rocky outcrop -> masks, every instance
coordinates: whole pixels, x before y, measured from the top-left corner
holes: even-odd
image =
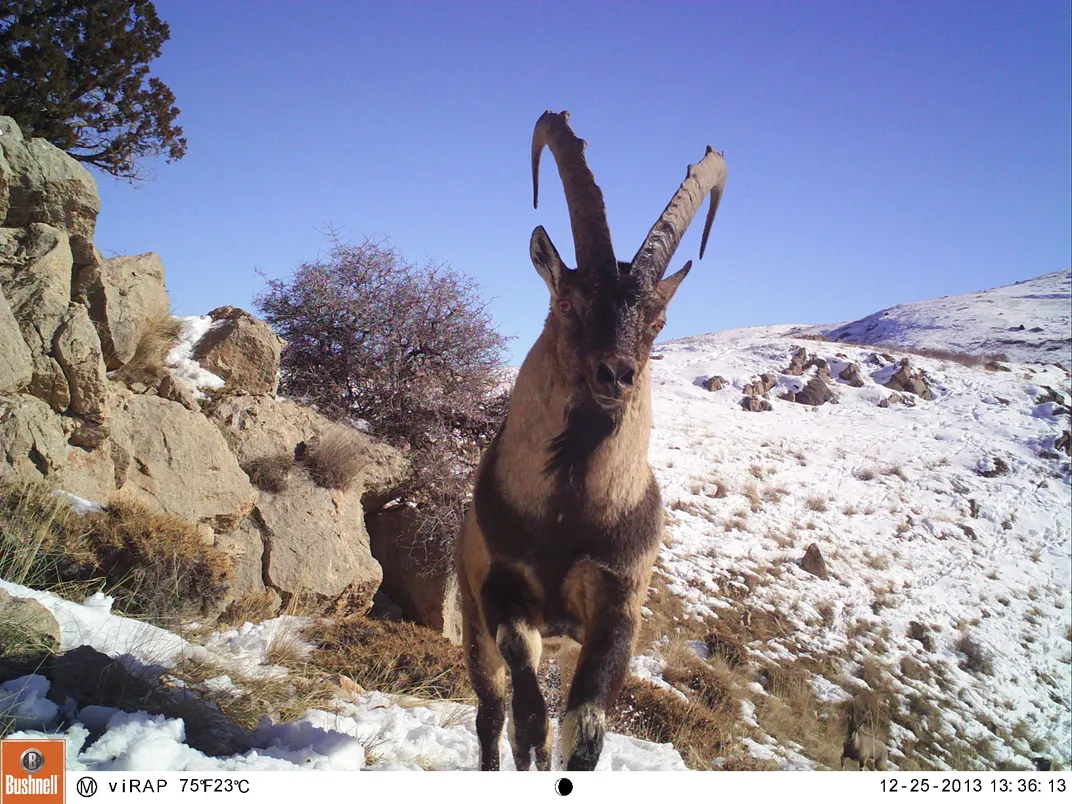
[[[311,410],[287,400],[264,396],[226,394],[219,396],[206,406],[206,412],[219,429],[241,465],[249,469],[254,463],[284,455],[294,456],[299,450],[299,445],[315,443],[326,435],[337,431],[340,426]],[[406,461],[398,451],[374,440],[354,428],[346,428],[347,434],[366,457],[365,466],[351,489],[359,494],[382,491],[403,477],[407,468]]]
[[[858,366],[854,363],[849,363],[839,374],[839,379],[852,387],[863,387],[864,383]]]
[[[264,584],[276,591],[334,599],[348,591],[351,607],[361,613],[367,611],[382,580],[382,571],[377,561],[372,557],[359,494],[318,487],[304,472],[295,472],[281,493],[262,493],[250,522],[261,534],[263,549]]]
[[[14,229],[0,228],[0,286],[19,325],[24,341],[30,352],[33,369],[27,391],[49,403],[58,412],[65,412],[70,403],[70,391],[63,370],[52,356],[54,334],[68,310],[71,296],[71,275],[73,258],[67,233],[42,223],[33,223],[22,228]]]
[[[723,377],[719,375],[715,375],[705,378],[700,385],[706,390],[714,392],[721,389],[727,384],[727,380]]]
[[[0,225],[7,228],[21,228],[33,223],[44,223],[69,233],[76,265],[91,262],[93,254],[93,236],[96,218],[100,210],[100,201],[95,180],[83,165],[42,139],[25,140],[15,121],[7,117],[0,117]]]
[[[25,342],[17,321],[1,288],[0,291],[0,363],[0,394],[16,391],[28,384],[33,375],[33,364],[30,351]]]
[[[204,522],[217,531],[227,532],[234,529],[252,510],[258,496],[220,432],[208,419],[177,404],[154,396],[130,395],[112,414],[111,428],[116,481],[118,491],[152,507],[156,507],[192,522]]]
[[[147,324],[168,314],[169,304],[164,278],[164,267],[158,255],[151,252],[135,256],[122,256],[101,261],[99,279],[95,277],[89,292],[90,298],[97,298],[94,287],[99,280],[99,310],[98,325],[102,342],[106,348],[109,369],[117,369],[132,358]]]
[[[402,454],[289,401],[275,398],[282,342],[263,321],[235,307],[220,307],[210,314],[215,324],[196,346],[194,358],[226,382],[207,399],[165,365],[158,352],[166,348],[169,304],[161,259],[154,253],[105,260],[92,243],[99,202],[95,182],[82,165],[43,140],[25,140],[10,119],[0,117],[0,482],[45,479],[74,494],[106,504],[115,495],[195,524],[202,539],[228,553],[232,564],[227,603],[251,595],[270,602],[298,595],[318,598],[351,611],[366,611],[381,584],[382,572],[371,552],[362,499],[382,499],[407,470]],[[294,454],[330,440],[346,459],[346,489],[321,488]],[[249,478],[274,479],[258,491]],[[322,464],[329,450],[310,450]],[[257,471],[266,462],[284,471]]]
[[[837,397],[819,374],[812,376],[800,391],[788,391],[781,398],[794,402],[811,406],[819,406],[828,402],[837,403]]]
[[[243,310],[228,306],[215,309],[208,314],[216,324],[199,342],[194,352],[194,358],[206,369],[224,379],[230,391],[246,391],[251,394],[274,394],[277,388],[280,355],[284,342],[267,325]]]
[[[106,418],[105,409],[108,383],[100,340],[86,308],[79,304],[72,304],[58,326],[53,339],[55,356],[67,381],[71,399],[70,412],[101,422]]]
[[[42,399],[25,394],[0,397],[0,477],[0,481],[13,481],[18,479],[39,480],[50,476],[65,464],[68,450],[66,433],[61,419],[57,417]]]
[[[763,373],[754,381],[745,385],[742,390],[745,395],[751,397],[764,397],[777,383],[777,377],[769,373]]]

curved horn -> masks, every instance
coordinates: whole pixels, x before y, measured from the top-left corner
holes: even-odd
[[[617,275],[617,263],[613,251],[603,196],[586,161],[584,153],[586,143],[575,135],[568,123],[569,113],[565,111],[556,114],[548,110],[537,121],[533,134],[531,152],[534,209],[538,207],[539,167],[544,145],[548,146],[555,159],[566,196],[575,248],[577,269],[582,272],[605,270]]]
[[[633,260],[634,267],[651,274],[655,283],[661,280],[680,241],[707,194],[711,193],[711,201],[705,223],[699,256],[703,257],[712,224],[720,202],[726,180],[727,166],[721,154],[708,145],[705,157],[699,162],[689,166],[686,178],[649,232]]]

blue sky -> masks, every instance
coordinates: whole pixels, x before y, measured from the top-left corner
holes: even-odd
[[[730,174],[707,254],[695,267],[672,304],[663,339],[739,326],[847,321],[900,302],[984,289],[1068,267],[1072,261],[1070,5],[1050,2],[784,3],[735,2],[615,3],[218,2],[156,0],[172,36],[152,71],[174,89],[190,151],[182,161],[155,166],[156,181],[137,187],[98,175],[102,197],[97,243],[106,256],[156,251],[163,257],[174,311],[198,315],[224,303],[247,307],[265,284],[256,271],[279,278],[325,251],[327,224],[351,239],[385,234],[408,259],[445,261],[478,279],[501,331],[517,337],[510,360],[518,362],[538,333],[547,309],[546,289],[528,260],[528,237],[537,223],[545,226],[570,264],[573,252],[564,200],[550,160],[545,165],[540,210],[532,210],[528,158],[532,127],[543,109],[568,109],[605,197],[618,257],[628,259],[707,143],[725,152]],[[697,256],[702,212],[671,262],[671,271]]]

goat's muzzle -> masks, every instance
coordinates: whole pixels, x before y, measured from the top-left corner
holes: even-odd
[[[633,361],[625,358],[605,357],[594,362],[591,372],[589,383],[596,402],[604,408],[611,409],[621,406],[628,398],[634,387],[636,376],[636,367]]]

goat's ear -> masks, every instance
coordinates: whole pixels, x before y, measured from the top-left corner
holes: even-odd
[[[567,269],[545,229],[541,226],[537,226],[534,230],[530,239],[530,256],[537,271],[547,285],[552,294],[557,294],[562,286],[562,278]]]
[[[657,292],[663,300],[663,304],[668,304],[691,268],[692,263],[690,259],[684,266],[684,267],[675,273],[661,280],[657,287]]]

